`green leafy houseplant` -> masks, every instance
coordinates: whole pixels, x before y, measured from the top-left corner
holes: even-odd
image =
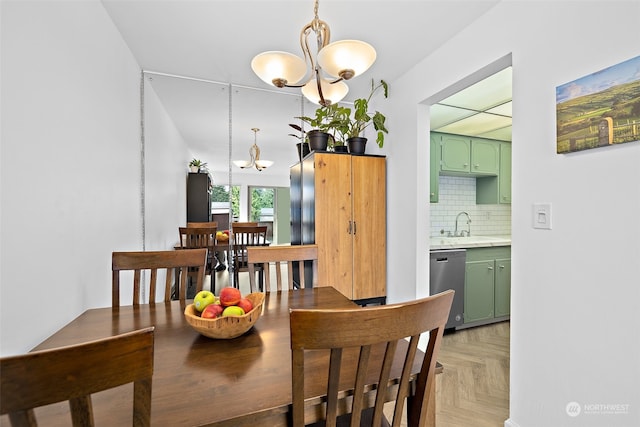
[[[380,88],[384,88],[384,97],[388,99],[388,84],[382,79],[376,86],[372,78],[371,85],[371,90],[367,98],[359,98],[354,101],[354,113],[352,119],[349,111],[346,120],[339,124],[340,130],[350,137],[356,137],[361,135],[365,128],[373,124],[374,128],[377,132],[376,142],[381,149],[384,144],[384,138],[388,131],[385,125],[386,117],[378,111],[372,113],[368,112],[369,103],[372,97]]]
[[[199,170],[205,170],[207,165],[207,163],[206,162],[202,162],[201,160],[193,158],[190,162],[189,165],[190,168],[196,168]]]

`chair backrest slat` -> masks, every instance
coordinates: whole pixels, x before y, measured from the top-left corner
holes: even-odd
[[[12,426],[27,425],[36,425],[33,408],[69,400],[71,412],[72,426],[94,426],[91,402],[91,394],[133,382],[134,388],[132,426],[150,426],[151,404],[151,390],[153,367],[154,327],[144,329],[86,343],[53,349],[34,352],[0,359],[0,414],[9,414]]]
[[[256,265],[262,267],[265,272],[265,292],[272,292],[270,276],[271,265],[275,265],[276,271],[276,290],[282,290],[282,264],[287,264],[287,288],[292,291],[295,285],[294,278],[294,265],[298,266],[298,284],[300,288],[317,286],[318,252],[317,245],[313,244],[311,245],[271,246],[255,246],[247,248],[247,259],[251,292],[255,292],[255,271]],[[304,272],[305,260],[312,264],[313,282],[308,285],[305,281]]]
[[[174,282],[174,270],[179,274],[180,289],[175,290],[181,301],[186,301],[186,278],[190,269],[195,270],[196,280],[196,291],[202,290],[204,279],[207,256],[207,249],[186,249],[182,250],[160,251],[112,252],[112,306],[117,308],[120,304],[120,271],[133,271],[133,305],[141,304],[141,293],[142,289],[141,274],[142,270],[149,271],[149,288],[148,303],[156,303],[156,284],[159,270],[164,269],[166,273],[164,299],[165,303],[171,299],[171,287]]]
[[[360,424],[360,416],[367,419],[366,425],[381,425],[384,416],[383,409],[385,401],[395,400],[393,425],[399,425],[409,391],[415,389],[408,417],[409,425],[425,425],[427,414],[427,406],[434,379],[437,356],[453,299],[454,291],[450,290],[423,299],[397,304],[338,310],[326,309],[292,309],[290,313],[293,410],[293,426],[303,426],[305,421],[305,397],[304,393],[305,351],[323,349],[331,351],[326,410],[326,426],[336,425],[337,417],[348,416],[352,427]],[[346,354],[355,350],[359,352],[357,369],[353,378],[344,378],[340,375],[343,359],[348,360]],[[403,360],[402,372],[393,372],[393,378],[400,377],[399,383],[390,381],[394,360]],[[421,334],[429,334],[429,341],[425,353],[418,351],[417,347]],[[337,401],[345,395],[353,396],[350,409],[344,414],[344,405]],[[384,353],[381,365],[372,365],[370,356],[374,351],[378,354]],[[377,376],[371,373],[377,369]]]

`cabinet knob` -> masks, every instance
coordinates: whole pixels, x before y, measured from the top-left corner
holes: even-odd
[[[492,266],[488,266],[488,270],[493,270],[494,268]]]
[[[479,164],[474,164],[474,168],[478,169],[479,168]]]

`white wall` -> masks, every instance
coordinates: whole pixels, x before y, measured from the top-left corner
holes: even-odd
[[[1,194],[0,355],[26,352],[89,307],[111,306],[110,264],[112,248],[135,249],[141,248],[139,101],[139,67],[100,3],[96,1],[72,2],[39,2],[1,1],[1,21],[2,65]]]
[[[145,206],[145,250],[169,250],[178,242],[178,231],[176,223],[186,227],[186,194],[188,171],[187,165],[192,157],[188,151],[187,145],[165,110],[152,86],[145,81],[144,96],[144,147],[145,190],[144,194]]]
[[[640,32],[638,28],[640,2],[636,1],[560,1],[548,2],[504,1],[393,84],[387,118],[393,133],[384,149],[389,155],[389,208],[388,237],[389,299],[400,300],[422,294],[428,281],[427,243],[428,227],[428,109],[419,103],[510,53],[513,65],[513,148],[511,373],[510,418],[507,425],[523,427],[558,426],[603,427],[640,426],[640,341],[638,313],[640,309],[640,230],[638,223],[640,208],[640,141],[565,155],[555,153],[555,87],[640,54]],[[550,201],[553,205],[553,229],[549,231],[531,229],[532,203]],[[628,404],[626,415],[586,414],[587,405]],[[577,417],[567,416],[566,404],[576,401],[584,411]],[[415,238],[402,230],[415,222],[418,226]]]

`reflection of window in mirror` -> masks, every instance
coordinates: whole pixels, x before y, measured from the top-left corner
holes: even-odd
[[[248,217],[250,221],[256,221],[263,225],[267,225],[268,229],[268,238],[274,244],[291,244],[290,225],[290,192],[288,187],[265,187],[249,186],[249,213]]]
[[[240,186],[232,186],[231,189],[232,214],[233,220],[235,222],[240,221]]]
[[[216,221],[218,224],[218,230],[229,230],[229,211],[230,189],[228,185],[213,185],[211,193],[211,199],[212,221]]]

